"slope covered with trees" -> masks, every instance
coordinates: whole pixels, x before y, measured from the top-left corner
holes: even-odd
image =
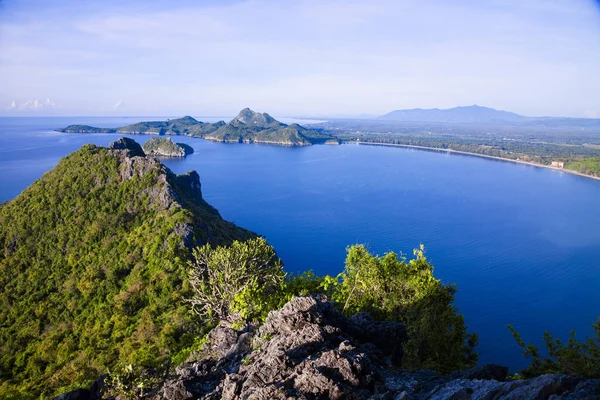
[[[244,240],[255,235],[223,220],[217,211],[203,201],[198,174],[175,175],[154,158],[146,158],[140,146],[129,139],[121,139],[108,148],[87,145],[61,160],[58,165],[13,200],[0,207],[0,369],[0,397],[49,394],[86,383],[111,369],[124,365],[157,365],[190,344],[204,328],[194,322],[182,299],[189,293],[185,264],[194,246],[206,243],[227,245],[235,239]]]

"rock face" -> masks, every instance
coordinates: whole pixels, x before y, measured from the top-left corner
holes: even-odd
[[[117,140],[110,143],[109,148],[115,150],[125,150],[127,151],[126,155],[129,157],[137,157],[135,156],[144,157],[145,153],[140,145],[135,141],[126,137],[122,137]]]
[[[322,296],[294,298],[280,310],[272,312],[262,327],[247,326],[237,331],[224,321],[209,334],[208,343],[202,351],[191,355],[187,362],[177,368],[174,375],[157,390],[151,398],[173,400],[196,399],[451,399],[600,399],[600,380],[588,380],[560,375],[546,375],[528,380],[506,380],[507,368],[495,365],[486,365],[444,376],[429,371],[405,372],[395,368],[401,360],[401,343],[407,339],[405,325],[398,323],[377,323],[365,313],[350,319],[344,317]]]
[[[257,329],[251,325],[237,332],[228,323],[222,323],[210,333],[208,347],[203,351],[190,357],[197,360],[178,367],[176,377],[163,385],[154,398],[159,399],[221,398],[226,399],[249,398],[265,399],[310,398],[328,398],[341,399],[352,395],[358,398],[367,398],[372,394],[385,389],[383,380],[378,378],[382,370],[393,366],[385,354],[394,351],[399,343],[406,339],[406,327],[400,323],[377,323],[367,316],[354,320],[345,318],[323,297],[296,297],[278,311],[271,313],[263,326]],[[359,335],[378,335],[382,348],[360,340]]]

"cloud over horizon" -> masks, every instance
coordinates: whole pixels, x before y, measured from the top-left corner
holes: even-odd
[[[59,0],[50,4],[35,0],[0,2],[0,103],[50,97],[60,102],[64,114],[87,114],[107,109],[106,104],[115,104],[107,113],[147,115],[231,115],[246,106],[278,115],[329,115],[382,114],[398,108],[446,108],[461,105],[479,104],[529,115],[546,115],[583,117],[600,113],[600,77],[596,72],[600,61],[600,11],[596,1],[492,1],[432,2],[379,0],[367,1],[308,0],[288,2],[263,1],[177,2],[177,6],[156,2],[71,2]],[[127,107],[115,106],[116,98]]]

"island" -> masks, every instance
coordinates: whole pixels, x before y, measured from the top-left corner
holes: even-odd
[[[171,138],[159,137],[153,137],[143,144],[142,148],[146,154],[163,157],[184,157],[194,152],[192,147],[183,143],[176,143],[171,140]]]
[[[57,131],[65,133],[116,133],[117,131],[112,128],[103,128],[95,127],[87,125],[70,125],[65,128],[58,129]]]
[[[148,121],[115,128],[99,128],[86,125],[71,125],[56,131],[68,133],[107,133],[130,134],[147,134],[163,136],[176,136],[180,135],[228,143],[260,143],[291,146],[304,146],[316,144],[339,144],[340,140],[333,136],[314,129],[309,129],[295,123],[289,125],[278,121],[266,113],[258,113],[246,107],[233,119],[228,124],[223,121],[212,123],[199,121],[190,116],[162,121]]]

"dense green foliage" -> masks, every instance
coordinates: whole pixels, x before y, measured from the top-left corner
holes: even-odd
[[[58,131],[68,133],[116,133],[116,130],[112,128],[100,128],[87,125],[70,125],[64,128],[58,129]]]
[[[196,120],[190,116],[186,116],[181,118],[164,121],[155,121],[141,122],[114,129],[116,132],[121,133],[144,134],[148,133],[152,134],[169,135],[183,135],[195,137],[201,137],[214,131],[225,124],[222,120],[216,123],[207,123]]]
[[[204,328],[195,321],[182,299],[190,294],[186,265],[191,253],[185,245],[208,242],[224,244],[236,239],[247,240],[252,234],[221,219],[217,211],[203,201],[194,174],[176,176],[155,160],[138,157],[127,159],[124,152],[88,145],[61,160],[58,165],[0,210],[0,370],[0,398],[16,392],[23,395],[54,394],[69,388],[82,386],[109,369],[131,364],[156,365],[168,360],[171,355],[191,345]],[[178,198],[170,197],[175,192]]]
[[[334,280],[326,279],[325,283],[333,284],[328,292],[346,314],[350,315],[362,311],[366,311],[376,318],[382,320],[401,321],[408,325],[409,341],[403,345],[404,351],[403,367],[410,369],[427,368],[445,373],[473,366],[477,358],[474,348],[477,343],[477,335],[467,333],[463,317],[452,304],[456,288],[452,285],[445,285],[433,276],[433,267],[425,258],[423,246],[414,252],[415,258],[407,262],[392,251],[382,256],[372,256],[362,244],[348,247],[345,270]]]
[[[193,250],[193,259],[190,263],[190,282],[194,292],[193,297],[187,300],[192,304],[192,309],[204,319],[215,321],[225,319],[233,312],[238,312],[242,318],[251,320],[256,319],[264,319],[269,311],[278,308],[282,289],[285,278],[282,265],[271,246],[262,238],[255,238],[244,242],[234,241],[230,247],[224,247],[220,246],[214,249],[208,244]]]
[[[407,262],[392,252],[381,257],[371,255],[362,244],[348,247],[345,270],[335,278],[330,276],[317,277],[310,271],[300,275],[284,277],[283,270],[272,249],[263,239],[257,239],[244,243],[236,243],[230,248],[220,247],[216,249],[205,246],[194,251],[195,260],[189,266],[195,294],[190,300],[198,313],[209,318],[222,318],[236,312],[245,319],[263,321],[269,311],[277,309],[294,296],[315,293],[326,294],[347,316],[364,310],[380,320],[401,321],[408,325],[409,339],[404,345],[403,367],[411,369],[428,368],[445,373],[473,366],[477,358],[474,349],[477,343],[476,335],[467,333],[463,318],[452,305],[456,288],[442,283],[433,276],[433,266],[428,263],[422,248],[415,251],[416,258]]]
[[[595,324],[592,324],[596,337],[583,342],[577,341],[574,331],[571,331],[569,340],[566,344],[558,338],[554,338],[547,330],[544,335],[544,340],[546,347],[547,356],[542,356],[539,350],[536,346],[529,344],[525,344],[521,336],[512,326],[508,326],[517,343],[522,349],[522,353],[527,357],[531,357],[531,364],[522,372],[525,377],[532,377],[550,373],[559,373],[584,377],[589,378],[600,378],[600,317]]]
[[[183,157],[189,154],[193,153],[193,148],[186,144],[173,142],[170,138],[162,137],[152,137],[142,145],[142,147],[145,153],[159,156],[174,157]]]
[[[575,171],[589,175],[600,177],[600,157],[591,157],[578,160],[570,160],[565,164],[565,168],[571,170]]]

